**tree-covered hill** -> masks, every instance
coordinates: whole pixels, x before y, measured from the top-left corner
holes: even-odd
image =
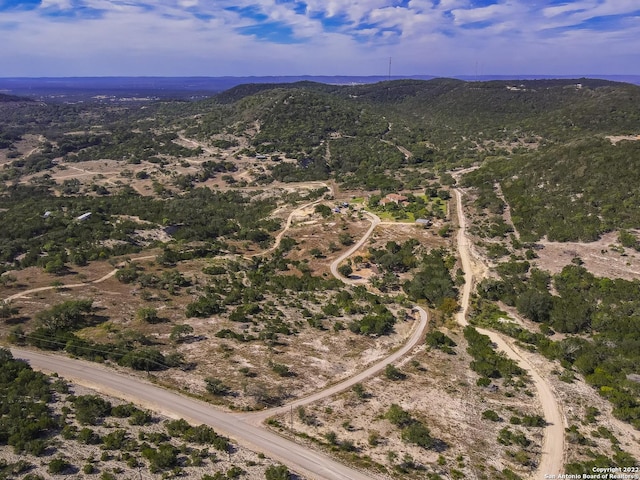
[[[638,228],[640,224],[640,213],[637,207],[640,202],[640,170],[640,141],[622,141],[614,145],[607,139],[589,139],[553,147],[537,152],[494,159],[466,176],[465,184],[483,189],[499,181],[506,200],[511,208],[512,220],[524,240],[535,241],[546,235],[551,241],[596,240],[602,233],[622,228]]]
[[[233,155],[283,157],[298,160],[270,164],[260,182],[337,179],[344,186],[389,191],[407,187],[407,178],[423,178],[426,171],[439,171],[491,160],[486,168],[475,174],[495,183],[515,176],[519,179],[502,185],[508,202],[513,202],[516,223],[526,238],[589,239],[614,228],[639,226],[631,209],[635,198],[628,184],[633,181],[637,153],[634,145],[610,145],[604,136],[638,134],[640,126],[640,86],[594,79],[531,80],[472,82],[450,79],[401,80],[362,85],[329,85],[305,81],[292,84],[252,84],[238,86],[209,99],[195,102],[160,102],[141,105],[57,105],[6,103],[0,118],[0,146],[13,161],[0,170],[0,176],[6,180],[17,180],[20,176],[53,168],[58,157],[66,161],[109,159],[130,163],[161,162],[163,157],[188,157],[203,153],[199,148],[186,148],[179,140],[180,135],[211,145],[222,136],[248,146]],[[21,157],[16,147],[25,134],[43,135],[47,140],[38,150]],[[568,220],[572,233],[553,218]],[[541,178],[546,184],[544,189],[537,188]]]

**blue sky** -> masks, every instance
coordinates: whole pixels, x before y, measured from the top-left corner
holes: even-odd
[[[562,75],[613,74],[640,75],[640,0],[147,0],[0,0],[0,76],[101,76],[106,75],[211,76],[234,75],[386,75],[390,62],[393,75],[555,74]]]

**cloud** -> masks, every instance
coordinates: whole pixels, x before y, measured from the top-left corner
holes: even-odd
[[[388,67],[388,58],[392,55],[394,74],[472,74],[476,63],[484,66],[484,73],[576,73],[638,73],[639,6],[637,0],[540,0],[534,5],[528,0],[162,0],[147,2],[135,0],[56,0],[30,1],[0,0],[0,44],[11,46],[0,50],[3,75],[184,75],[385,74]]]

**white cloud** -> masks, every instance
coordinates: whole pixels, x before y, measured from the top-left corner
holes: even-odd
[[[4,75],[183,75],[386,74],[389,56],[393,56],[393,74],[473,74],[477,62],[484,73],[616,73],[638,73],[640,27],[638,17],[631,17],[614,31],[566,30],[598,15],[628,14],[639,9],[637,0],[581,0],[541,9],[524,0],[506,0],[494,5],[479,8],[464,0],[411,0],[405,9],[388,0],[309,0],[307,12],[295,12],[290,4],[269,0],[220,0],[204,2],[193,0],[157,0],[150,9],[133,1],[85,0],[84,5],[104,11],[102,18],[51,20],[42,11],[3,11],[3,21],[18,27],[0,31],[0,44],[12,47],[0,49],[0,62]],[[238,33],[239,28],[257,24],[256,20],[241,12],[226,7],[256,7],[272,22],[292,28],[297,44],[276,44]],[[43,8],[68,8],[69,0],[45,0]],[[332,17],[336,25],[328,32],[317,16]],[[469,29],[460,27],[478,22],[489,22],[484,28]],[[194,17],[194,12],[211,16],[205,19]],[[339,27],[341,17],[351,22]]]

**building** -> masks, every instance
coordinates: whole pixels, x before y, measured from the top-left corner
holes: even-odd
[[[380,200],[379,204],[383,206],[393,202],[397,205],[408,205],[408,197],[398,194],[393,193],[387,195],[382,199]]]

